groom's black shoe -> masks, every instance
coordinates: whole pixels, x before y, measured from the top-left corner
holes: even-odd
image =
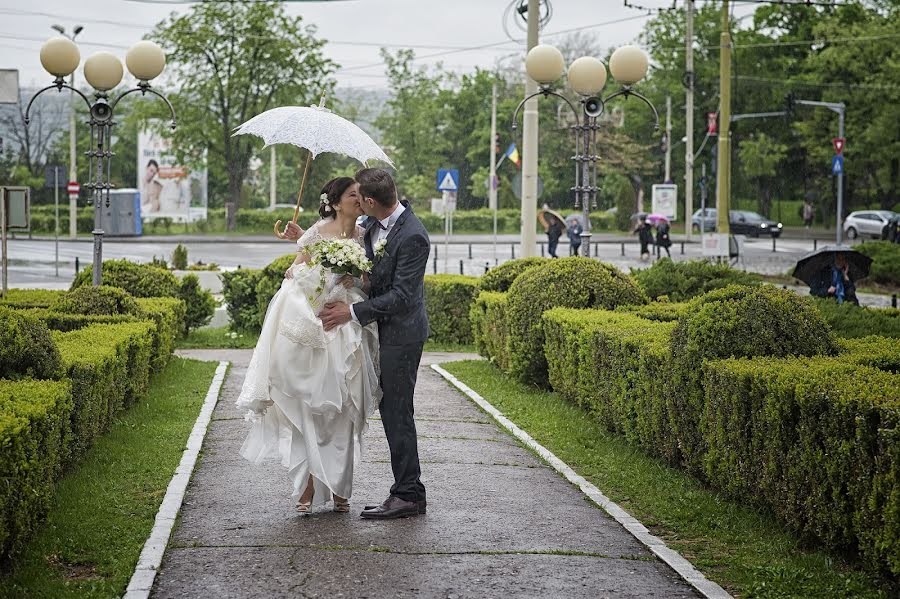
[[[427,500],[421,500],[417,502],[418,508],[418,514],[422,515],[426,514],[427,510]],[[364,511],[369,511],[374,510],[380,506],[377,505],[368,505],[364,507]]]
[[[419,504],[416,502],[407,501],[392,495],[383,503],[379,506],[375,506],[374,509],[366,509],[359,515],[364,519],[392,519],[409,517],[419,515]]]

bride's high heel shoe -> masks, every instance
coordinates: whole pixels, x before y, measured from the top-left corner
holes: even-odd
[[[303,515],[311,514],[311,507],[314,494],[313,481],[311,476],[310,478],[307,487],[303,494],[299,499],[296,506],[297,512]],[[304,501],[302,497],[308,495],[308,499]]]
[[[339,513],[348,513],[350,509],[349,499],[342,498],[336,495],[333,495],[334,504],[333,511]]]

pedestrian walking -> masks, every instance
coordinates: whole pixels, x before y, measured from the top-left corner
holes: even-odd
[[[545,204],[538,214],[539,221],[543,225],[548,238],[548,252],[551,257],[556,258],[558,257],[556,252],[559,240],[566,228],[564,222],[562,215],[551,209]]]
[[[647,221],[646,215],[641,215],[637,226],[634,231],[638,236],[640,246],[641,260],[646,261],[650,259],[649,245],[653,243],[653,234],[652,227]]]
[[[815,208],[810,199],[806,199],[802,208],[802,218],[806,229],[810,229],[813,223],[815,215]]]
[[[664,220],[657,221],[656,243],[657,247],[662,248],[666,251],[668,257],[672,257],[669,249],[672,243],[670,237],[670,224]]]
[[[569,221],[569,225],[566,232],[570,242],[570,256],[575,256],[579,255],[579,252],[582,242],[581,234],[583,233],[583,228],[577,218],[571,218]]]

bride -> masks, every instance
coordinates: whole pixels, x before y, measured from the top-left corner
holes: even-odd
[[[298,239],[298,257],[286,272],[281,288],[272,299],[236,405],[247,410],[252,429],[240,450],[243,457],[257,463],[268,457],[279,458],[288,471],[299,513],[307,514],[333,497],[335,512],[348,513],[354,467],[359,461],[367,421],[380,401],[377,324],[362,327],[353,321],[326,333],[316,313],[327,302],[340,301],[352,304],[366,299],[365,279],[335,274],[320,263],[325,240],[352,240],[361,245],[364,231],[355,221],[361,214],[357,184],[353,178],[341,177],[329,181],[321,191],[319,213],[322,218]]]

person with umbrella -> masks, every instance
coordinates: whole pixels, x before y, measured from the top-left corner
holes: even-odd
[[[671,258],[670,250],[669,249],[672,244],[670,237],[670,225],[667,219],[663,217],[656,219],[656,247],[665,249],[668,257]]]
[[[848,302],[858,305],[855,282],[867,276],[871,265],[872,259],[846,246],[826,246],[805,256],[798,261],[793,273],[794,277],[807,283],[810,287],[811,295],[822,297],[833,297],[840,303]]]
[[[568,222],[567,233],[570,243],[570,256],[575,256],[579,255],[579,252],[582,242],[581,234],[583,233],[583,228],[578,218],[574,216],[570,216]]]
[[[653,242],[653,234],[652,227],[648,221],[646,213],[639,216],[639,221],[634,233],[637,233],[640,245],[641,260],[645,261],[649,259],[650,253],[648,248]]]
[[[565,229],[564,220],[561,214],[551,209],[545,204],[539,213],[538,217],[548,237],[548,252],[551,257],[558,258],[556,252],[559,240],[562,234]]]

